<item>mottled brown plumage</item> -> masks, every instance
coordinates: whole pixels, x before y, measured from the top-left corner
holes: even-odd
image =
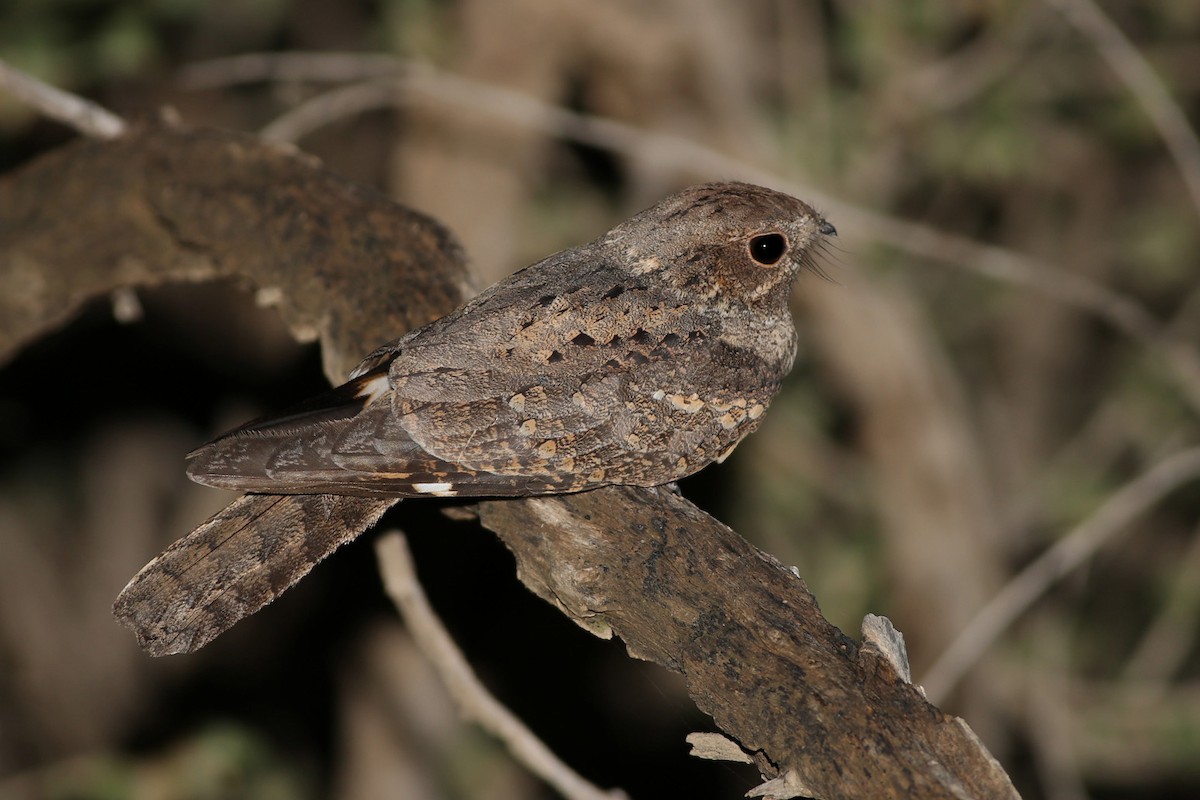
[[[795,333],[786,302],[793,280],[834,229],[807,205],[781,193],[743,183],[694,186],[648,209],[589,244],[558,253],[509,277],[452,313],[377,350],[365,359],[347,383],[280,416],[251,423],[193,452],[188,474],[201,483],[251,492],[167,549],[138,573],[117,598],[113,611],[151,655],[192,652],[284,592],[328,554],[369,527],[401,496],[519,496],[578,491],[610,484],[656,485],[673,481],[722,458],[757,425],[795,359]]]
[[[591,243],[558,253],[505,279],[456,311],[375,351],[356,369],[349,383],[281,417],[251,423],[193,452],[188,474],[199,483],[244,491],[279,494],[330,493],[363,495],[518,496],[577,491],[610,484],[655,485],[674,481],[724,457],[758,422],[794,362],[795,334],[787,304],[792,281],[834,229],[808,205],[785,194],[745,183],[694,186],[635,216]]]

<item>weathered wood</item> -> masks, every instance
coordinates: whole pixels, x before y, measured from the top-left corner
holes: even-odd
[[[406,330],[442,316],[473,294],[462,251],[454,237],[435,221],[394,202],[374,190],[335,175],[292,148],[229,132],[164,125],[141,125],[115,141],[80,140],[7,174],[0,182],[0,364],[32,338],[68,321],[84,302],[119,287],[237,277],[271,300],[294,335],[301,341],[320,339],[328,378],[338,383],[367,351]]]
[[[695,703],[747,749],[764,753],[783,775],[791,772],[819,798],[999,798],[1016,796],[1008,778],[961,721],[937,710],[874,648],[860,647],[822,617],[817,602],[800,577],[670,490],[628,487],[555,497],[480,504],[481,521],[499,535],[516,556],[521,581],[591,630],[611,627],[635,656],[652,660],[682,674]]]

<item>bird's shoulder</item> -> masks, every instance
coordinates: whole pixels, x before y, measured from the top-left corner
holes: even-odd
[[[635,275],[607,258],[586,252],[566,252],[519,272],[500,282],[452,313],[381,348],[366,358],[354,374],[358,377],[387,364],[395,388],[431,371],[461,370],[465,372],[550,375],[585,375],[596,371],[623,372],[666,358],[678,359],[721,338],[722,318],[706,305],[683,296],[672,287]]]

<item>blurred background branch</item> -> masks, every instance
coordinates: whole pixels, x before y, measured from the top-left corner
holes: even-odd
[[[1193,404],[1200,410],[1200,358],[1189,342],[1175,340],[1135,299],[1112,291],[1101,284],[1026,255],[850,204],[680,136],[665,135],[608,119],[575,112],[511,90],[443,73],[419,62],[393,62],[389,74],[387,59],[365,55],[360,65],[353,54],[287,53],[247,55],[190,65],[180,74],[184,86],[212,89],[247,82],[282,80],[324,82],[364,80],[311,97],[261,129],[265,138],[295,142],[322,127],[380,108],[426,103],[451,107],[469,116],[483,116],[529,128],[545,136],[569,141],[686,172],[692,171],[770,185],[812,200],[844,223],[843,228],[860,239],[888,245],[910,254],[977,272],[994,280],[1021,285],[1095,314],[1163,359]]]
[[[1152,67],[1116,24],[1091,0],[1047,0],[1083,35],[1092,41],[1100,55],[1127,86],[1131,97],[1139,103],[1169,150],[1188,189],[1196,211],[1200,214],[1200,140],[1183,110],[1171,95]]]
[[[124,121],[100,106],[68,92],[63,91],[35,78],[0,59],[0,89],[49,117],[75,128],[84,135],[105,139],[118,137],[127,129]]]

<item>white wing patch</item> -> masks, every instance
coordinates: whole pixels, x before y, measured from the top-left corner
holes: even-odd
[[[375,377],[363,383],[354,396],[358,398],[365,398],[365,404],[369,405],[378,399],[390,390],[390,385],[387,374],[383,374]]]
[[[423,494],[430,494],[436,496],[451,497],[457,494],[452,483],[444,482],[417,482],[412,484],[412,488],[417,492]]]

